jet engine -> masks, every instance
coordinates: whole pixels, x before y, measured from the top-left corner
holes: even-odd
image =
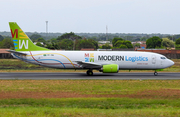
[[[110,64],[108,65],[103,65],[103,66],[100,71],[104,73],[117,73],[119,70],[119,65],[115,64]]]

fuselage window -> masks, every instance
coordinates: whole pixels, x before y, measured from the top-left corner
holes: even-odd
[[[161,59],[167,59],[165,57],[161,57]]]

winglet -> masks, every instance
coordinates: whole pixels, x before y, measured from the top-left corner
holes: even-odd
[[[22,30],[17,24],[16,22],[9,22],[10,29],[14,44],[15,50],[18,51],[43,51],[47,50],[45,51],[50,50],[42,47],[37,46],[34,44],[33,43],[30,39]]]

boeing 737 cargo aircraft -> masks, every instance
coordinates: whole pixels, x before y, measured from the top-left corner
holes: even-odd
[[[10,22],[9,24],[14,44],[15,50],[9,50],[15,58],[20,59],[20,60],[34,64],[40,65],[48,67],[63,69],[87,69],[87,75],[93,75],[93,70],[97,70],[104,73],[116,73],[120,70],[155,70],[154,75],[158,75],[157,71],[171,66],[175,63],[164,56],[159,54],[149,52],[145,52],[123,51],[59,51],[53,50],[53,51],[45,48],[34,45],[32,41],[29,38],[15,22]]]

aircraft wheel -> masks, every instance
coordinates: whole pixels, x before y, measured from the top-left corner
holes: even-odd
[[[157,76],[159,74],[156,72],[154,72],[154,76]]]
[[[89,70],[86,72],[88,76],[92,76],[93,74],[94,73],[90,70]]]

